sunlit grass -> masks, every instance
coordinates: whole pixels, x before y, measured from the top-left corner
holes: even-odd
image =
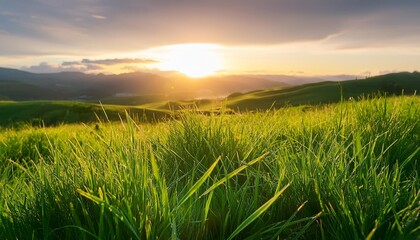
[[[417,96],[347,102],[315,107],[295,107],[266,112],[213,116],[186,113],[177,120],[156,124],[137,124],[130,120],[123,123],[104,123],[95,125],[68,125],[51,128],[27,128],[3,131],[0,135],[0,239],[236,239],[274,239],[295,238],[318,239],[414,239],[420,235],[420,203],[418,162],[420,157],[420,100]]]

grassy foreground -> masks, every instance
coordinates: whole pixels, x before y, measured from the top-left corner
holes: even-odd
[[[181,119],[162,123],[137,125],[131,120],[121,124],[105,123],[95,126],[69,125],[52,128],[31,128],[0,132],[0,239],[247,239],[277,239],[292,238],[315,239],[420,239],[420,180],[418,162],[420,158],[420,99],[414,96],[341,103],[319,107],[296,107],[252,114],[209,116],[187,113]]]

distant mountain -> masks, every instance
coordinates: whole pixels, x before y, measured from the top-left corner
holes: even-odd
[[[242,94],[238,93],[228,96],[227,106],[233,109],[248,110],[276,108],[283,107],[289,105],[332,103],[351,98],[356,99],[361,96],[367,96],[378,93],[384,93],[390,95],[397,95],[406,94],[411,95],[420,90],[420,73],[416,72],[411,73],[407,72],[395,73],[358,80],[352,80],[337,82],[329,81],[282,88],[280,89],[263,89]]]
[[[132,94],[154,92],[158,92],[160,91],[159,87],[163,85],[167,80],[159,76],[145,73],[135,73],[116,75],[108,75],[100,74],[96,75],[90,74],[86,74],[79,72],[70,72],[52,73],[38,74],[17,70],[4,68],[0,68],[0,80],[16,81],[38,87],[51,92],[54,96],[53,92],[61,93],[61,99],[97,99],[111,96],[120,92],[128,92]],[[47,99],[50,99],[49,94],[46,95]],[[33,98],[32,96],[28,98]]]
[[[217,76],[195,79],[177,73],[160,75],[153,73],[136,72],[115,75],[95,74],[86,74],[79,72],[69,72],[38,74],[7,68],[0,68],[0,100],[63,100],[100,101],[112,104],[138,105],[152,102],[180,100],[200,98],[209,98],[224,97],[230,95],[229,99],[232,104],[236,106],[251,108],[257,107],[261,104],[270,105],[276,100],[276,107],[288,104],[304,104],[321,103],[338,101],[341,97],[348,98],[379,91],[394,94],[400,94],[403,89],[408,94],[420,89],[420,73],[416,72],[412,73],[404,72],[354,80],[356,76],[346,75],[307,77],[280,75],[239,75]],[[344,81],[345,77],[353,80]]]
[[[180,99],[225,96],[233,92],[241,92],[270,87],[280,86],[284,86],[284,83],[254,77],[238,76],[211,77],[199,79],[192,79],[179,74],[166,77],[150,73],[137,72],[114,75],[96,74],[98,75],[79,73],[81,72],[67,72],[38,74],[12,69],[4,68],[0,68],[0,81],[2,81],[2,90],[0,90],[0,98],[14,100],[103,100],[121,97],[129,97],[149,94],[164,96],[166,101],[168,99],[175,100]]]

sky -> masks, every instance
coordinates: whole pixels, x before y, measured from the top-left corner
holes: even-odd
[[[194,74],[272,74],[307,75],[344,74],[373,75],[391,72],[420,70],[420,0],[414,0],[250,0],[39,0],[0,0],[0,66],[20,69],[35,72],[79,71],[91,73],[115,73],[135,71],[177,71]]]

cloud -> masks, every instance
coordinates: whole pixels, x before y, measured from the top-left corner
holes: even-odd
[[[108,18],[106,17],[101,15],[97,15],[93,14],[95,15],[91,15],[92,18],[100,20],[104,20]]]
[[[113,59],[95,59],[97,60],[84,59],[80,61],[65,61],[60,64],[50,64],[46,62],[41,62],[40,64],[27,67],[23,67],[20,69],[27,71],[38,73],[49,73],[69,71],[76,71],[90,73],[107,72],[107,67],[116,66],[122,66],[118,69],[130,72],[137,71],[140,69],[139,65],[145,65],[157,62],[156,60],[145,58],[115,58]]]
[[[367,16],[352,20],[347,23],[343,31],[331,36],[325,40],[325,43],[335,46],[336,49],[347,50],[373,48],[406,48],[419,49],[419,45],[416,43],[420,42],[420,19],[418,15],[419,8],[415,9],[389,9],[373,13]]]
[[[304,0],[252,0],[230,1],[223,0],[201,1],[192,0],[164,1],[122,1],[117,7],[108,2],[108,7],[112,7],[112,13],[115,18],[115,23],[137,33],[143,42],[153,42],[166,44],[165,41],[173,41],[168,44],[186,42],[211,42],[225,44],[275,44],[299,41],[316,41],[324,39],[331,35],[354,29],[353,23],[355,19],[365,19],[363,26],[357,26],[359,30],[378,28],[390,33],[397,31],[402,27],[411,28],[420,25],[420,21],[417,15],[420,9],[420,2],[412,0],[393,1],[387,0],[374,0],[370,1],[352,0],[345,1],[319,0],[310,1]],[[371,16],[386,15],[392,11],[398,16],[392,19],[393,25],[374,23],[379,21]],[[411,10],[413,19],[408,19],[404,17]],[[410,34],[414,32],[408,29],[398,35]],[[380,36],[371,41],[381,40]],[[361,41],[365,38],[361,36]]]
[[[80,65],[80,62],[78,61],[66,61],[61,64],[63,66],[67,66]]]
[[[140,58],[117,58],[113,59],[101,59],[97,60],[83,59],[80,63],[89,64],[110,65],[125,64],[143,64],[156,63],[157,61],[152,59]]]
[[[349,41],[348,46],[359,44],[375,46],[374,42],[382,42],[385,36],[390,39],[389,44],[399,44],[400,40],[407,45],[418,45],[420,19],[417,15],[420,10],[420,2],[416,0],[373,0],[369,1],[355,0],[342,1],[328,0],[246,0],[236,1],[216,0],[208,1],[186,0],[171,1],[161,0],[144,0],[140,1],[126,0],[117,1],[109,0],[78,0],[76,5],[72,1],[59,0],[29,0],[24,2],[18,1],[9,1],[2,5],[2,11],[7,14],[0,15],[0,29],[6,30],[15,35],[32,41],[49,43],[59,51],[63,46],[74,51],[89,49],[100,51],[129,51],[180,43],[202,42],[237,45],[258,44],[277,44],[301,41],[318,41],[340,33],[342,38],[336,40],[344,45]],[[0,46],[0,50],[17,51],[22,47],[11,42]],[[106,19],[112,15],[112,21],[97,21]],[[363,25],[356,21],[363,18]],[[30,19],[35,14],[37,19]]]
[[[64,66],[62,65],[54,64],[50,64],[46,62],[41,62],[40,64],[27,67],[23,67],[21,68],[22,70],[31,72],[36,73],[48,73],[67,72],[78,71],[83,72],[87,70],[85,66],[71,65]]]

